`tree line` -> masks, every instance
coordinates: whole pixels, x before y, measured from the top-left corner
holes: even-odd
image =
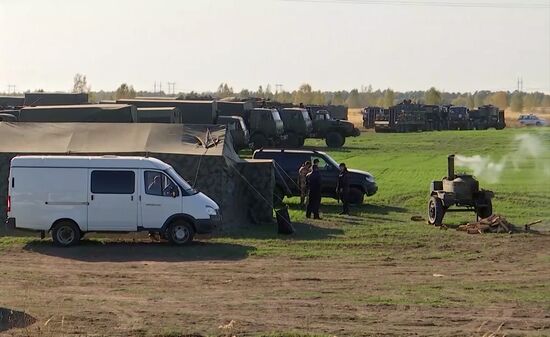
[[[187,99],[222,99],[227,98],[244,99],[253,98],[264,99],[284,103],[312,105],[345,105],[351,108],[360,108],[369,106],[388,107],[408,99],[420,103],[435,105],[450,104],[460,106],[465,106],[471,109],[486,104],[492,104],[503,110],[509,108],[513,111],[519,112],[539,107],[550,107],[550,95],[541,92],[501,91],[496,92],[485,90],[464,93],[456,92],[445,92],[432,87],[426,90],[399,92],[391,89],[375,90],[369,84],[367,88],[336,91],[328,91],[314,90],[310,84],[303,84],[297,89],[292,91],[282,90],[273,90],[272,85],[260,86],[255,90],[244,89],[236,91],[227,83],[221,83],[215,92],[198,92],[178,93],[176,97]],[[167,96],[165,92],[136,91],[132,85],[123,82],[115,91],[92,91],[90,86],[87,82],[86,75],[76,74],[73,79],[73,87],[71,91],[76,93],[85,92],[89,93],[91,102],[95,102],[125,98],[161,96]]]

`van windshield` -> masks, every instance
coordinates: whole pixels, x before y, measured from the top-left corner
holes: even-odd
[[[183,195],[187,195],[187,196],[199,193],[172,168],[170,168],[164,171],[171,177],[171,178],[175,180],[177,184],[181,187],[183,191]]]

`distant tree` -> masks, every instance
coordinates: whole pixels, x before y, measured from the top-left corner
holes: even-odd
[[[498,107],[503,110],[507,108],[508,106],[508,93],[507,93],[503,91],[499,91],[494,93],[488,97],[488,103],[489,103]]]
[[[251,92],[247,89],[243,89],[239,92],[238,96],[241,98],[250,98],[252,96]]]
[[[510,100],[510,106],[513,112],[521,112],[523,109],[523,96],[521,92],[516,91],[516,92],[513,93]]]
[[[74,75],[73,82],[73,87],[72,92],[75,93],[86,93],[90,92],[91,88],[87,83],[87,79],[85,75],[78,73]]]
[[[394,105],[395,95],[394,91],[393,90],[388,88],[389,89],[384,90],[383,95],[382,101],[380,105],[381,105],[385,108],[389,108],[389,107]]]
[[[550,107],[550,95],[544,95],[544,96],[541,102],[541,106],[544,107]]]
[[[425,94],[424,99],[426,104],[435,105],[440,105],[442,101],[441,92],[438,91],[435,87],[431,87]]]
[[[351,90],[348,97],[346,101],[347,106],[350,108],[357,108],[361,107],[359,92],[357,89],[352,89],[354,90]]]
[[[294,104],[301,104],[299,103],[307,104],[311,104],[313,95],[312,94],[312,89],[311,85],[307,84],[302,84],[297,91],[294,92]]]
[[[136,92],[133,87],[134,86],[130,86],[125,83],[123,83],[117,89],[115,93],[115,99],[131,98],[135,98],[136,96]]]
[[[234,95],[233,88],[229,87],[227,83],[221,83],[218,88],[216,95],[219,98],[223,98],[230,97]]]

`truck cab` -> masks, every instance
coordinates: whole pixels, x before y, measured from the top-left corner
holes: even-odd
[[[284,124],[277,109],[261,108],[254,108],[248,112],[248,124],[250,132],[250,144],[253,149],[259,149],[271,145],[277,144],[286,139]]]
[[[222,124],[227,126],[227,129],[231,135],[235,151],[247,148],[250,140],[250,135],[243,118],[238,116],[219,116],[217,120],[217,124]]]
[[[310,136],[313,131],[313,123],[306,109],[302,108],[284,108],[279,111],[284,124],[284,129],[287,136],[288,137],[284,145],[293,148],[297,148],[303,146],[306,138],[310,137]]]
[[[360,130],[356,128],[353,123],[343,120],[333,119],[330,112],[327,110],[319,110],[315,111],[310,111],[310,115],[313,122],[313,129],[312,138],[324,139],[328,147],[338,148],[343,146],[347,137],[356,137],[360,135]]]

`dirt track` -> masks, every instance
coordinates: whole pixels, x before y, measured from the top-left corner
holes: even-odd
[[[6,335],[25,336],[76,336],[80,335],[133,336],[168,335],[174,331],[217,335],[223,333],[218,327],[235,319],[234,328],[229,331],[239,336],[272,331],[296,331],[333,334],[339,336],[480,336],[497,330],[508,335],[550,335],[550,306],[534,305],[506,299],[505,293],[483,304],[463,294],[472,284],[498,281],[528,287],[542,285],[541,296],[548,292],[550,273],[547,260],[540,260],[540,252],[549,247],[549,238],[525,239],[524,244],[495,247],[494,255],[482,257],[476,261],[450,262],[443,260],[378,259],[366,256],[359,259],[334,260],[271,258],[246,258],[246,247],[242,248],[243,255],[229,260],[200,253],[196,256],[187,256],[180,248],[148,243],[109,244],[102,246],[91,244],[69,249],[60,249],[41,243],[0,251],[0,307],[26,311],[38,321],[26,328],[7,330]],[[415,292],[427,287],[434,298],[432,305],[425,291]],[[205,252],[216,247],[203,243]],[[396,299],[394,304],[385,303],[384,298]],[[405,298],[404,303],[399,303],[399,298]]]

